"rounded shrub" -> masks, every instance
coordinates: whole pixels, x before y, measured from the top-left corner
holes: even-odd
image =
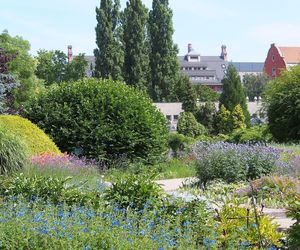
[[[119,82],[115,82],[111,80],[84,79],[77,82],[55,85],[49,88],[48,91],[39,95],[28,104],[25,111],[25,115],[52,136],[55,142],[62,150],[70,153],[74,153],[98,160],[107,160],[110,158],[126,157],[129,159],[137,158],[152,159],[162,154],[166,149],[168,132],[165,118],[154,106],[151,101],[145,93]]]
[[[0,115],[0,127],[2,127],[6,130],[20,139],[27,145],[29,155],[35,155],[48,152],[51,153],[55,153],[60,154],[61,152],[52,140],[38,127],[27,119],[18,116],[8,115]]]
[[[194,138],[198,136],[206,134],[206,130],[204,126],[202,124],[198,123],[193,113],[189,112],[182,112],[180,115],[177,126],[177,132],[186,136]]]
[[[25,144],[19,139],[8,132],[4,129],[0,127],[0,174],[2,175],[6,175],[19,170],[23,168],[26,165],[27,161],[27,149]]]

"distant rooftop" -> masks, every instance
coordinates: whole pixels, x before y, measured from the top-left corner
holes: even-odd
[[[264,64],[263,62],[230,62],[236,69],[239,72],[250,72],[248,73],[255,72],[263,72]]]

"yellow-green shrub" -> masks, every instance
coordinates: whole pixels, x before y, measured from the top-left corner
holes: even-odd
[[[27,145],[28,149],[30,155],[34,155],[43,153],[48,152],[56,153],[60,154],[61,152],[52,140],[39,128],[34,124],[28,120],[24,118],[18,116],[8,115],[0,115],[0,125],[3,129],[8,131],[12,134],[19,138]]]

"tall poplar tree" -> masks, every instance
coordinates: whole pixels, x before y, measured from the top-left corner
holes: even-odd
[[[95,76],[103,78],[111,78],[114,80],[123,80],[122,74],[123,60],[124,59],[120,35],[121,34],[120,29],[120,4],[119,0],[101,0],[100,7],[96,7],[96,13],[97,25],[95,29],[96,33],[96,43],[98,48],[94,50],[95,60]]]
[[[249,125],[250,123],[250,115],[247,107],[246,98],[241,82],[240,77],[237,72],[236,68],[231,64],[229,64],[227,71],[227,73],[224,79],[223,85],[223,89],[222,93],[220,97],[220,101],[219,105],[221,108],[222,104],[228,111],[233,112],[234,108],[239,104],[242,108],[245,119],[246,124]]]
[[[168,0],[153,0],[152,7],[149,16],[150,56],[149,54],[150,60],[151,81],[150,92],[151,96],[154,101],[172,101],[174,98],[175,87],[178,82],[179,74],[179,64],[177,56],[178,51],[177,46],[174,45],[172,37],[174,32],[172,20],[172,11],[169,7]]]
[[[126,5],[126,7],[124,10],[123,29],[124,33],[123,37],[124,47],[124,79],[127,84],[136,86],[141,89],[147,90],[148,84],[149,65],[149,61],[148,52],[149,54],[148,44],[146,38],[147,31],[148,11],[144,4],[143,4],[141,0],[129,0]]]

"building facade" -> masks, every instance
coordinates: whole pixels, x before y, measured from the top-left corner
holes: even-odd
[[[289,68],[299,64],[300,60],[300,47],[282,47],[278,46],[277,47],[275,43],[272,43],[268,52],[264,65],[264,70],[267,75],[272,78],[278,77],[281,73],[282,70],[288,70]]]
[[[227,55],[226,46],[224,45],[221,46],[221,52],[220,56],[202,56],[192,48],[192,44],[188,44],[188,51],[186,55],[178,57],[181,73],[189,78],[191,83],[197,85],[205,85],[209,87],[218,92],[222,92],[222,85],[223,79],[227,72],[228,63],[227,59]]]

